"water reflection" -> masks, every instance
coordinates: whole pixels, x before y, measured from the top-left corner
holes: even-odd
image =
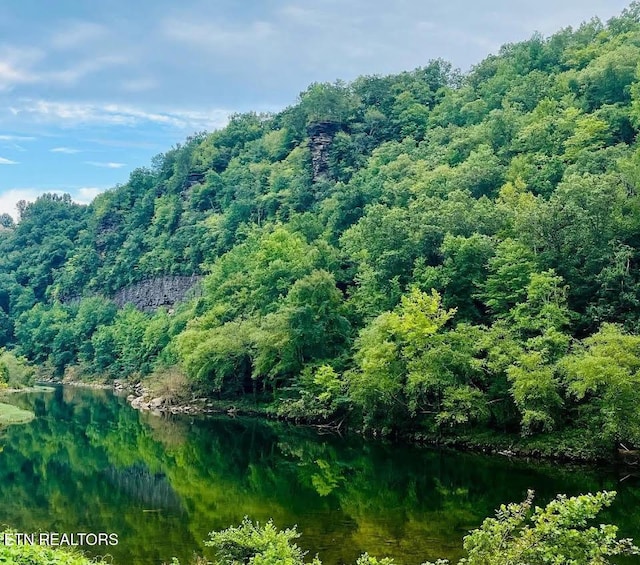
[[[541,503],[560,492],[571,494],[602,489],[619,490],[618,503],[607,518],[621,523],[622,534],[640,538],[640,482],[633,476],[621,483],[617,471],[528,464],[505,459],[367,442],[355,437],[320,436],[309,430],[256,420],[219,418],[208,421],[188,418],[165,419],[137,413],[108,392],[61,387],[54,393],[17,396],[11,401],[35,412],[38,417],[29,424],[8,428],[1,439],[5,447],[0,454],[0,521],[22,531],[117,532],[121,543],[107,550],[118,564],[161,564],[175,555],[186,561],[193,551],[205,552],[202,542],[208,532],[238,522],[246,515],[262,521],[272,517],[278,526],[297,525],[304,534],[299,543],[312,553],[320,553],[327,565],[353,561],[361,551],[395,557],[399,563],[414,564],[438,557],[459,557],[461,537],[503,502],[522,500],[528,488],[535,488]]]

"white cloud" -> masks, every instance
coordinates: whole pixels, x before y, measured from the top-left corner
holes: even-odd
[[[36,200],[36,198],[45,192],[41,189],[33,188],[14,188],[0,193],[0,213],[8,213],[16,220],[18,220],[18,212],[16,206],[17,202],[21,200],[32,202]],[[61,193],[60,191],[46,191],[49,192],[54,192]]]
[[[126,164],[124,163],[112,162],[103,162],[89,161],[85,161],[85,163],[93,166],[98,167],[113,169],[118,169],[126,166]]]
[[[0,61],[0,89],[3,90],[10,88],[17,84],[32,82],[34,81],[33,76],[24,70],[16,68],[14,65],[6,61]]]
[[[272,39],[276,32],[275,28],[270,22],[262,21],[255,21],[245,26],[229,24],[221,25],[211,22],[176,20],[173,18],[165,20],[162,26],[162,31],[165,37],[181,43],[186,43],[201,48],[229,52],[248,47],[254,52],[257,43]]]
[[[87,76],[117,65],[131,64],[131,54],[122,53],[116,54],[115,48],[106,53],[82,51],[78,51],[69,61],[62,62],[60,58],[53,55],[49,45],[39,48],[17,44],[11,45],[0,45],[0,91],[11,91],[21,87],[27,87],[31,85],[71,86],[76,84]],[[80,27],[69,34],[61,33],[52,40],[53,44],[64,45],[69,48],[74,47],[80,47],[80,35],[98,34],[97,30],[90,27]]]
[[[139,78],[128,80],[123,81],[121,86],[123,91],[128,92],[134,93],[145,92],[153,89],[159,86],[158,80],[148,77],[150,78]]]
[[[44,83],[50,83],[60,85],[71,85],[75,84],[90,74],[99,72],[109,67],[126,63],[128,59],[118,56],[104,56],[102,57],[96,57],[80,61],[65,69],[46,72],[41,73],[36,76],[36,81]]]
[[[148,150],[158,150],[156,151],[166,150],[165,146],[161,144],[153,142],[138,141],[134,141],[127,139],[94,138],[88,138],[83,140],[88,143],[95,144],[103,146],[121,148],[141,149]]]
[[[33,66],[43,59],[43,52],[39,49],[31,47],[19,46],[11,46],[3,45],[0,49],[0,90],[8,90],[18,85],[27,84],[37,82],[37,77],[32,71]]]
[[[25,152],[27,151],[27,149],[20,145],[15,143],[10,143],[8,144],[4,144],[3,147],[14,151]]]
[[[6,158],[0,157],[0,165],[14,165],[18,164],[18,162]]]
[[[84,187],[75,191],[72,196],[74,201],[83,204],[88,204],[99,194],[105,191],[105,188],[95,187]]]
[[[8,109],[15,116],[30,115],[41,121],[58,123],[62,125],[94,124],[103,125],[119,125],[132,126],[146,122],[150,122],[174,128],[187,130],[216,129],[225,126],[231,111],[220,109],[214,109],[208,112],[204,111],[177,110],[161,111],[148,111],[129,106],[116,104],[103,104],[60,102],[44,100],[24,100]]]
[[[34,137],[28,136],[12,135],[8,135],[2,134],[4,135],[0,135],[0,141],[31,141],[37,139]]]
[[[81,152],[81,150],[67,147],[56,147],[49,150],[49,151],[53,153],[72,154],[76,154]]]

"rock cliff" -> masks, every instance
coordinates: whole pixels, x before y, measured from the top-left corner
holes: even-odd
[[[308,146],[311,154],[312,168],[312,177],[314,182],[327,177],[329,172],[329,150],[334,137],[340,127],[336,122],[319,122],[313,124],[308,127],[307,132],[309,136]]]
[[[112,298],[120,309],[127,304],[132,304],[138,309],[145,312],[152,312],[162,306],[170,308],[188,296],[192,296],[198,292],[198,284],[202,277],[197,275],[191,276],[164,276],[148,279],[120,289]]]

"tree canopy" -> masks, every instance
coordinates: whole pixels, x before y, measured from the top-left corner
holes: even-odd
[[[181,370],[200,393],[227,399],[250,398],[268,403],[282,416],[344,422],[377,433],[410,433],[433,439],[482,431],[561,439],[584,430],[583,441],[613,450],[618,442],[640,447],[637,393],[640,322],[640,149],[636,138],[640,124],[640,6],[634,2],[620,16],[507,45],[462,75],[441,59],[398,75],[360,77],[352,82],[312,83],[293,105],[275,114],[237,113],[220,131],[196,134],[133,172],[127,182],[100,195],[88,207],[75,204],[69,196],[47,195],[20,205],[20,221],[0,216],[0,344],[61,376],[70,367],[109,377],[145,376],[169,366]],[[126,286],[159,275],[204,275],[201,294],[174,308],[146,314],[129,307],[117,311],[109,297]],[[312,133],[318,124],[330,124],[320,145]]]

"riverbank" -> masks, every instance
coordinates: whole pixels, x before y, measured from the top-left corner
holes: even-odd
[[[10,425],[27,423],[34,419],[35,415],[32,411],[24,410],[11,404],[0,402],[0,428]],[[37,392],[51,392],[55,390],[51,387],[35,385],[37,386],[26,386],[18,388],[0,388],[0,401],[6,396],[22,393]]]
[[[44,385],[35,385],[33,386],[27,386],[19,388],[5,388],[0,390],[0,396],[7,394],[29,393],[32,392],[53,392],[55,389],[52,387]]]
[[[0,401],[0,428],[10,425],[26,423],[34,419],[35,415],[34,412],[23,410],[13,405],[2,403]]]
[[[447,448],[462,451],[497,455],[528,460],[547,460],[563,462],[617,464],[635,466],[640,465],[640,455],[637,451],[603,445],[594,434],[586,430],[570,430],[526,437],[511,434],[486,431],[469,431],[448,435],[429,435],[423,432],[411,431],[388,436],[388,439],[422,445]],[[279,416],[272,405],[244,399],[232,400],[213,399],[189,394],[183,390],[173,389],[161,380],[149,385],[139,381],[131,382],[123,378],[110,383],[73,381],[65,380],[62,384],[92,388],[111,388],[117,396],[124,397],[133,409],[147,411],[159,416],[183,414],[190,415],[207,415],[248,416],[282,420],[304,426],[321,428],[338,432],[347,431],[366,436],[371,434],[362,429],[330,425],[325,422],[299,421]]]
[[[158,415],[167,414],[188,414],[193,415],[200,414],[204,415],[211,414],[226,414],[231,417],[238,415],[268,417],[273,416],[266,406],[248,402],[242,400],[238,401],[217,400],[199,396],[192,396],[188,398],[184,395],[172,395],[153,387],[145,385],[139,382],[130,383],[125,380],[116,380],[111,387],[116,395],[124,396],[133,409],[144,411],[149,411]]]
[[[546,460],[570,463],[600,463],[636,466],[640,463],[640,455],[638,451],[624,449],[621,445],[618,449],[599,443],[595,435],[585,430],[569,430],[539,436],[525,437],[486,431],[473,433],[462,433],[455,436],[444,436],[434,440],[417,435],[413,441],[423,441],[429,444],[464,451],[499,455],[507,457],[531,460]]]

